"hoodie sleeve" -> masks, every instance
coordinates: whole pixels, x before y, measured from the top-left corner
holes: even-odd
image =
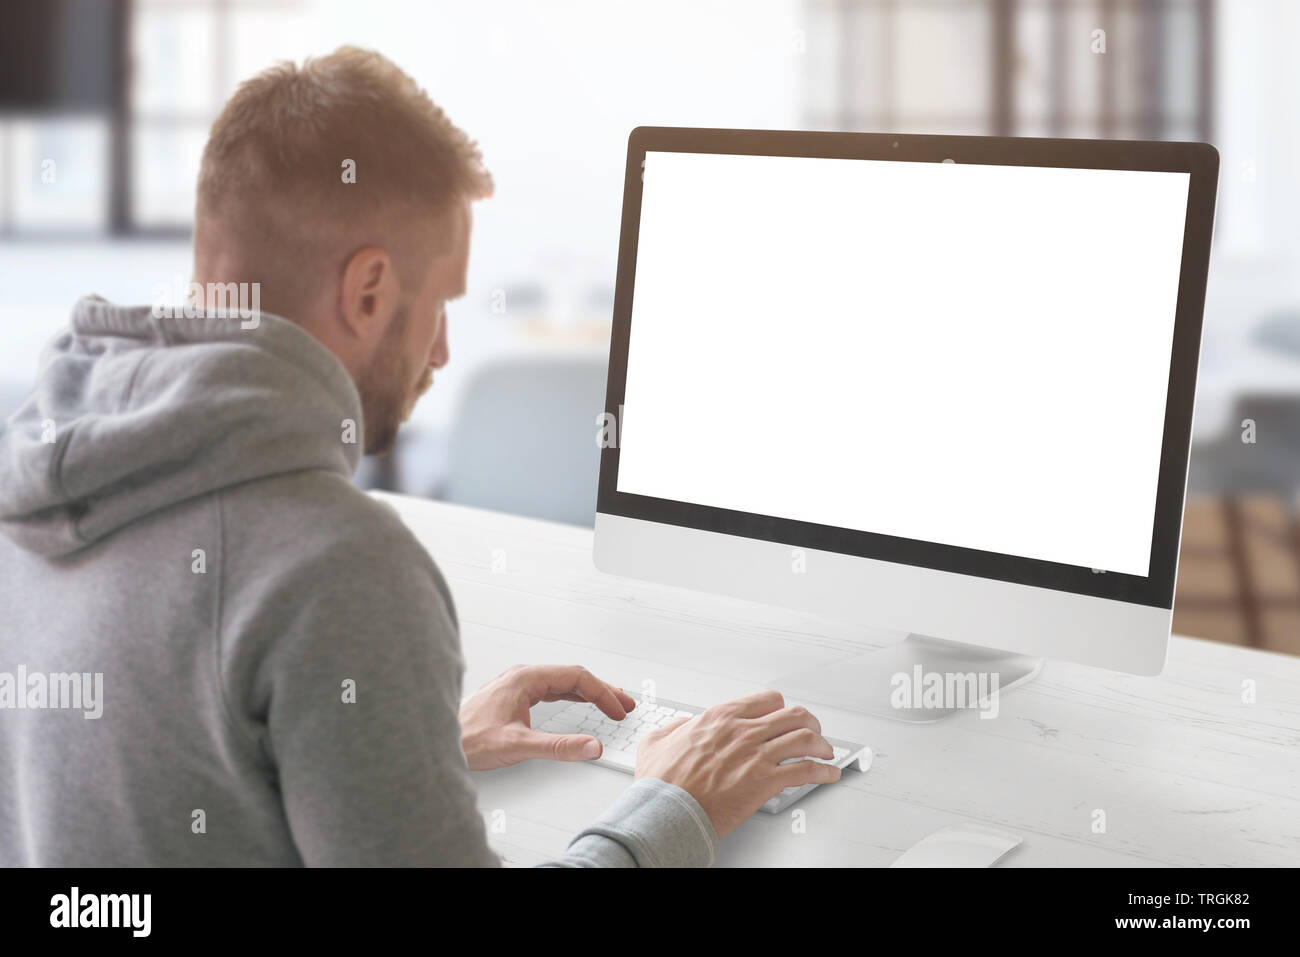
[[[497,866],[501,862],[490,847],[461,745],[459,710],[464,669],[454,608],[445,583],[425,550],[403,526],[385,530],[381,528],[274,571],[253,606],[230,607],[221,638],[230,665],[222,673],[245,673],[244,688],[222,689],[236,710],[235,721],[249,727],[275,770],[289,828],[304,863],[310,866]],[[708,866],[716,853],[716,835],[701,807],[687,792],[659,780],[635,782],[598,820],[578,834],[554,866]]]

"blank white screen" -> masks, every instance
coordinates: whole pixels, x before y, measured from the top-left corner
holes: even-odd
[[[1145,576],[1149,560],[1189,176],[1176,173],[650,152],[646,158],[617,487],[623,492]]]

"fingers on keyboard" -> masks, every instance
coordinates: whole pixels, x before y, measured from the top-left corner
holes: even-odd
[[[836,758],[834,748],[818,733],[809,728],[801,728],[789,732],[765,743],[762,747],[763,751],[780,763],[793,759],[809,758],[832,761]]]
[[[839,780],[841,774],[840,769],[832,764],[826,764],[811,760],[800,760],[781,765],[777,770],[776,781],[784,788],[798,787],[808,784],[832,783]]]

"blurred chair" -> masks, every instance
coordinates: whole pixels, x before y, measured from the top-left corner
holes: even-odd
[[[1192,445],[1189,478],[1189,492],[1217,495],[1250,494],[1254,493],[1276,495],[1295,509],[1300,491],[1300,394],[1294,395],[1243,395],[1236,400],[1229,428],[1212,441]],[[1244,442],[1241,424],[1247,418],[1255,423],[1253,443]]]
[[[427,496],[436,494],[446,473],[446,436],[444,430],[430,429],[420,424],[412,423],[403,426],[397,434],[395,446],[388,454],[381,456],[365,456],[353,478],[353,483],[363,490],[379,490]]]
[[[435,495],[446,501],[572,524],[593,525],[599,464],[598,417],[604,411],[607,359],[602,356],[544,355],[497,360],[482,367],[465,387],[448,439],[446,479]]]
[[[1271,317],[1261,324],[1254,334],[1255,341],[1264,346],[1300,359],[1300,312],[1284,312]]]

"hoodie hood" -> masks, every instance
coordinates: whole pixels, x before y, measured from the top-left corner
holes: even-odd
[[[0,533],[20,547],[45,556],[70,555],[138,519],[188,499],[251,480],[303,469],[327,469],[351,479],[365,447],[360,396],[341,362],[304,329],[285,319],[262,312],[256,328],[244,329],[238,316],[155,317],[150,306],[121,307],[94,296],[76,302],[69,327],[49,343],[42,356],[35,391],[0,429]]]

